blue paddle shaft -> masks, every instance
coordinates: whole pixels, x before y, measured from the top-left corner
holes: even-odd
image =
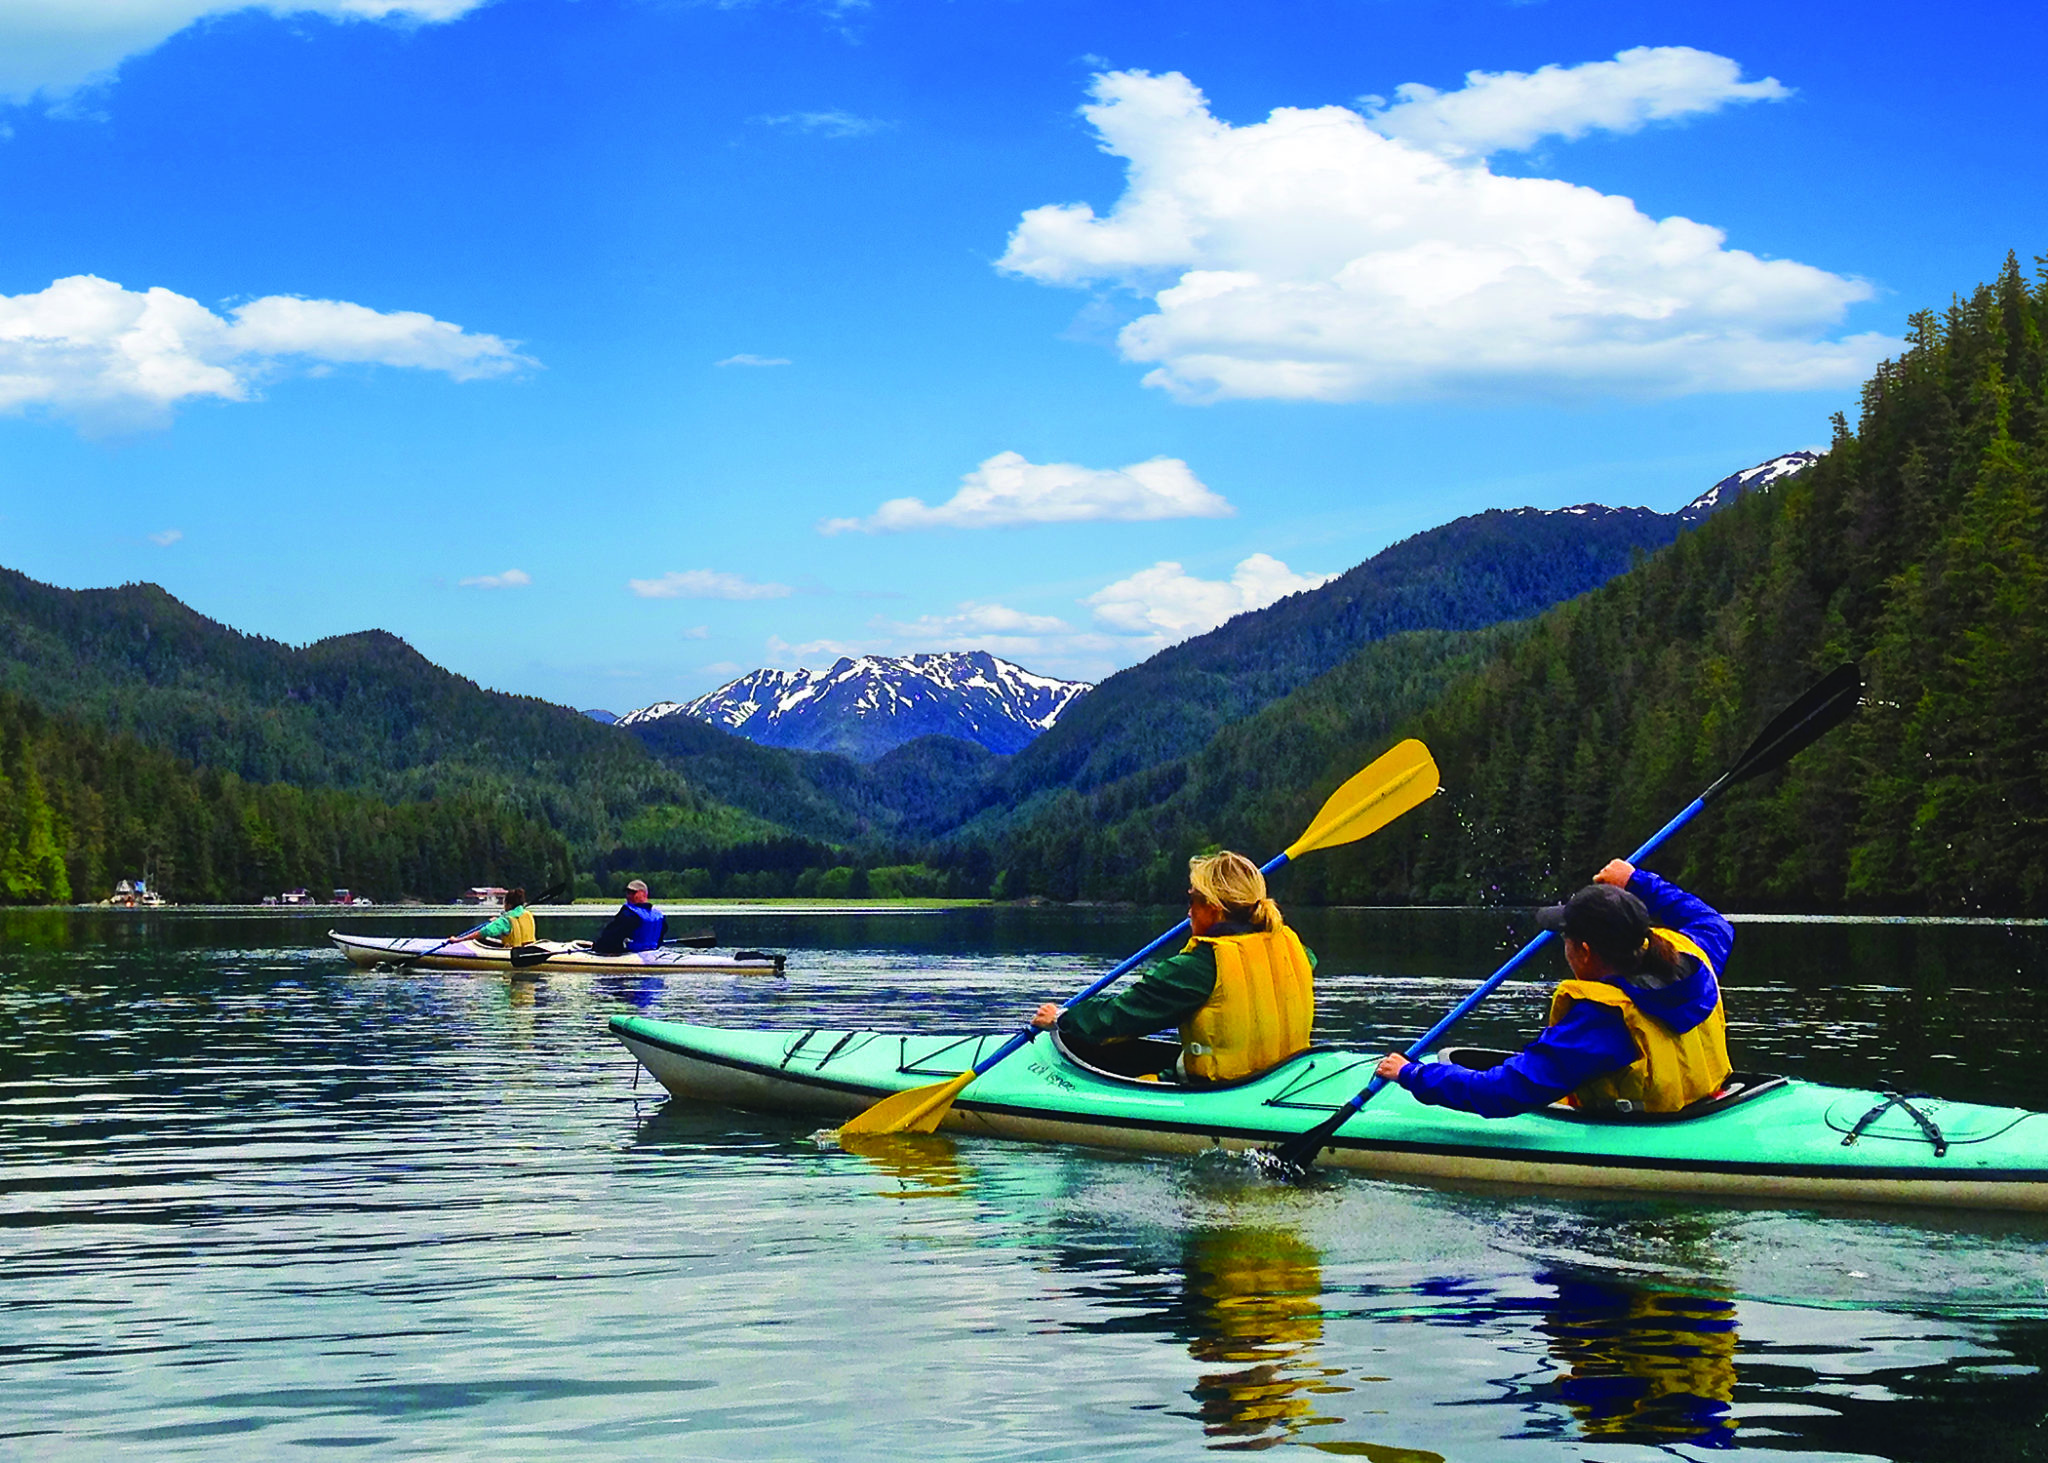
[[[1183,920],[1063,1004],[1063,1011],[1091,998],[1167,946],[1191,933],[1191,921]],[[1033,1040],[1039,1033],[1039,1028],[1028,1025],[994,1053],[973,1067],[974,1075],[979,1076]],[[1270,874],[1290,861],[1284,852],[1277,855],[1260,869],[1262,876]]]
[[[1478,1005],[1552,938],[1552,932],[1545,930],[1535,936],[1494,973],[1405,1051],[1405,1057],[1415,1060],[1428,1051],[1453,1026]],[[1627,861],[1637,865],[1701,811],[1711,796],[1723,786],[1718,783],[1709,792],[1696,799],[1635,851]],[[1345,1105],[1353,1113],[1387,1084],[1387,1079],[1376,1074],[1365,1089]]]

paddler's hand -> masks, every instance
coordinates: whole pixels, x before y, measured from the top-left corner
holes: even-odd
[[[1040,1005],[1031,1020],[1031,1024],[1035,1029],[1046,1030],[1051,1028],[1057,1023],[1062,1010],[1058,1004],[1048,1002]]]
[[[1625,889],[1630,881],[1635,871],[1635,867],[1623,859],[1615,858],[1603,867],[1594,877],[1594,882],[1608,884]]]
[[[1407,1056],[1397,1053],[1385,1055],[1377,1064],[1376,1073],[1379,1077],[1391,1082],[1398,1082],[1400,1073],[1411,1064]]]

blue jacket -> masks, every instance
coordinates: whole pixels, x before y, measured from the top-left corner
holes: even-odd
[[[593,942],[593,949],[596,953],[611,954],[659,949],[665,930],[665,916],[652,905],[636,905],[629,902],[624,904]]]
[[[1443,1062],[1411,1063],[1397,1080],[1419,1101],[1492,1117],[1507,1117],[1541,1108],[1601,1076],[1631,1065],[1640,1054],[1620,1014],[1611,1007],[1582,1000],[1556,1025],[1547,1027],[1529,1047],[1493,1068],[1480,1072]],[[1728,921],[1710,906],[1654,873],[1638,868],[1627,886],[1646,905],[1652,924],[1687,936],[1705,952],[1714,969],[1696,966],[1668,987],[1646,988],[1612,977],[1640,1010],[1680,1034],[1703,1022],[1721,1000],[1715,971],[1724,971],[1735,933]]]

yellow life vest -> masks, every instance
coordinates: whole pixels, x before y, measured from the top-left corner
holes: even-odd
[[[1718,1091],[1731,1071],[1725,1038],[1725,1016],[1720,999],[1705,1019],[1682,1035],[1638,1009],[1626,991],[1602,981],[1573,979],[1561,982],[1554,992],[1548,1020],[1555,1026],[1577,1001],[1591,1001],[1616,1009],[1637,1047],[1638,1059],[1628,1067],[1583,1084],[1573,1095],[1578,1105],[1609,1108],[1624,1099],[1643,1112],[1674,1112]],[[1717,975],[1704,952],[1688,938],[1668,929],[1655,930],[1678,952],[1699,960],[1709,973]]]
[[[1186,950],[1208,945],[1216,962],[1216,982],[1210,999],[1181,1026],[1182,1068],[1189,1077],[1205,1081],[1232,1081],[1268,1070],[1308,1047],[1313,1020],[1313,972],[1306,951],[1293,931],[1283,925],[1271,931],[1191,939]]]
[[[501,938],[503,944],[510,949],[535,942],[537,937],[534,917],[523,905],[505,914],[510,927]]]

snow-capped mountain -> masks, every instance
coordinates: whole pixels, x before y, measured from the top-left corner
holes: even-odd
[[[1766,490],[1776,481],[1800,471],[1818,461],[1821,454],[1806,449],[1782,455],[1724,478],[1678,511],[1679,516],[1689,524],[1701,520],[1747,493]]]
[[[982,651],[888,656],[841,657],[827,671],[760,669],[689,702],[661,702],[620,716],[618,724],[629,727],[677,715],[703,721],[761,744],[803,750],[840,752],[869,761],[918,736],[941,734],[972,741],[998,753],[1016,752],[1050,727],[1090,685],[1037,675]]]

